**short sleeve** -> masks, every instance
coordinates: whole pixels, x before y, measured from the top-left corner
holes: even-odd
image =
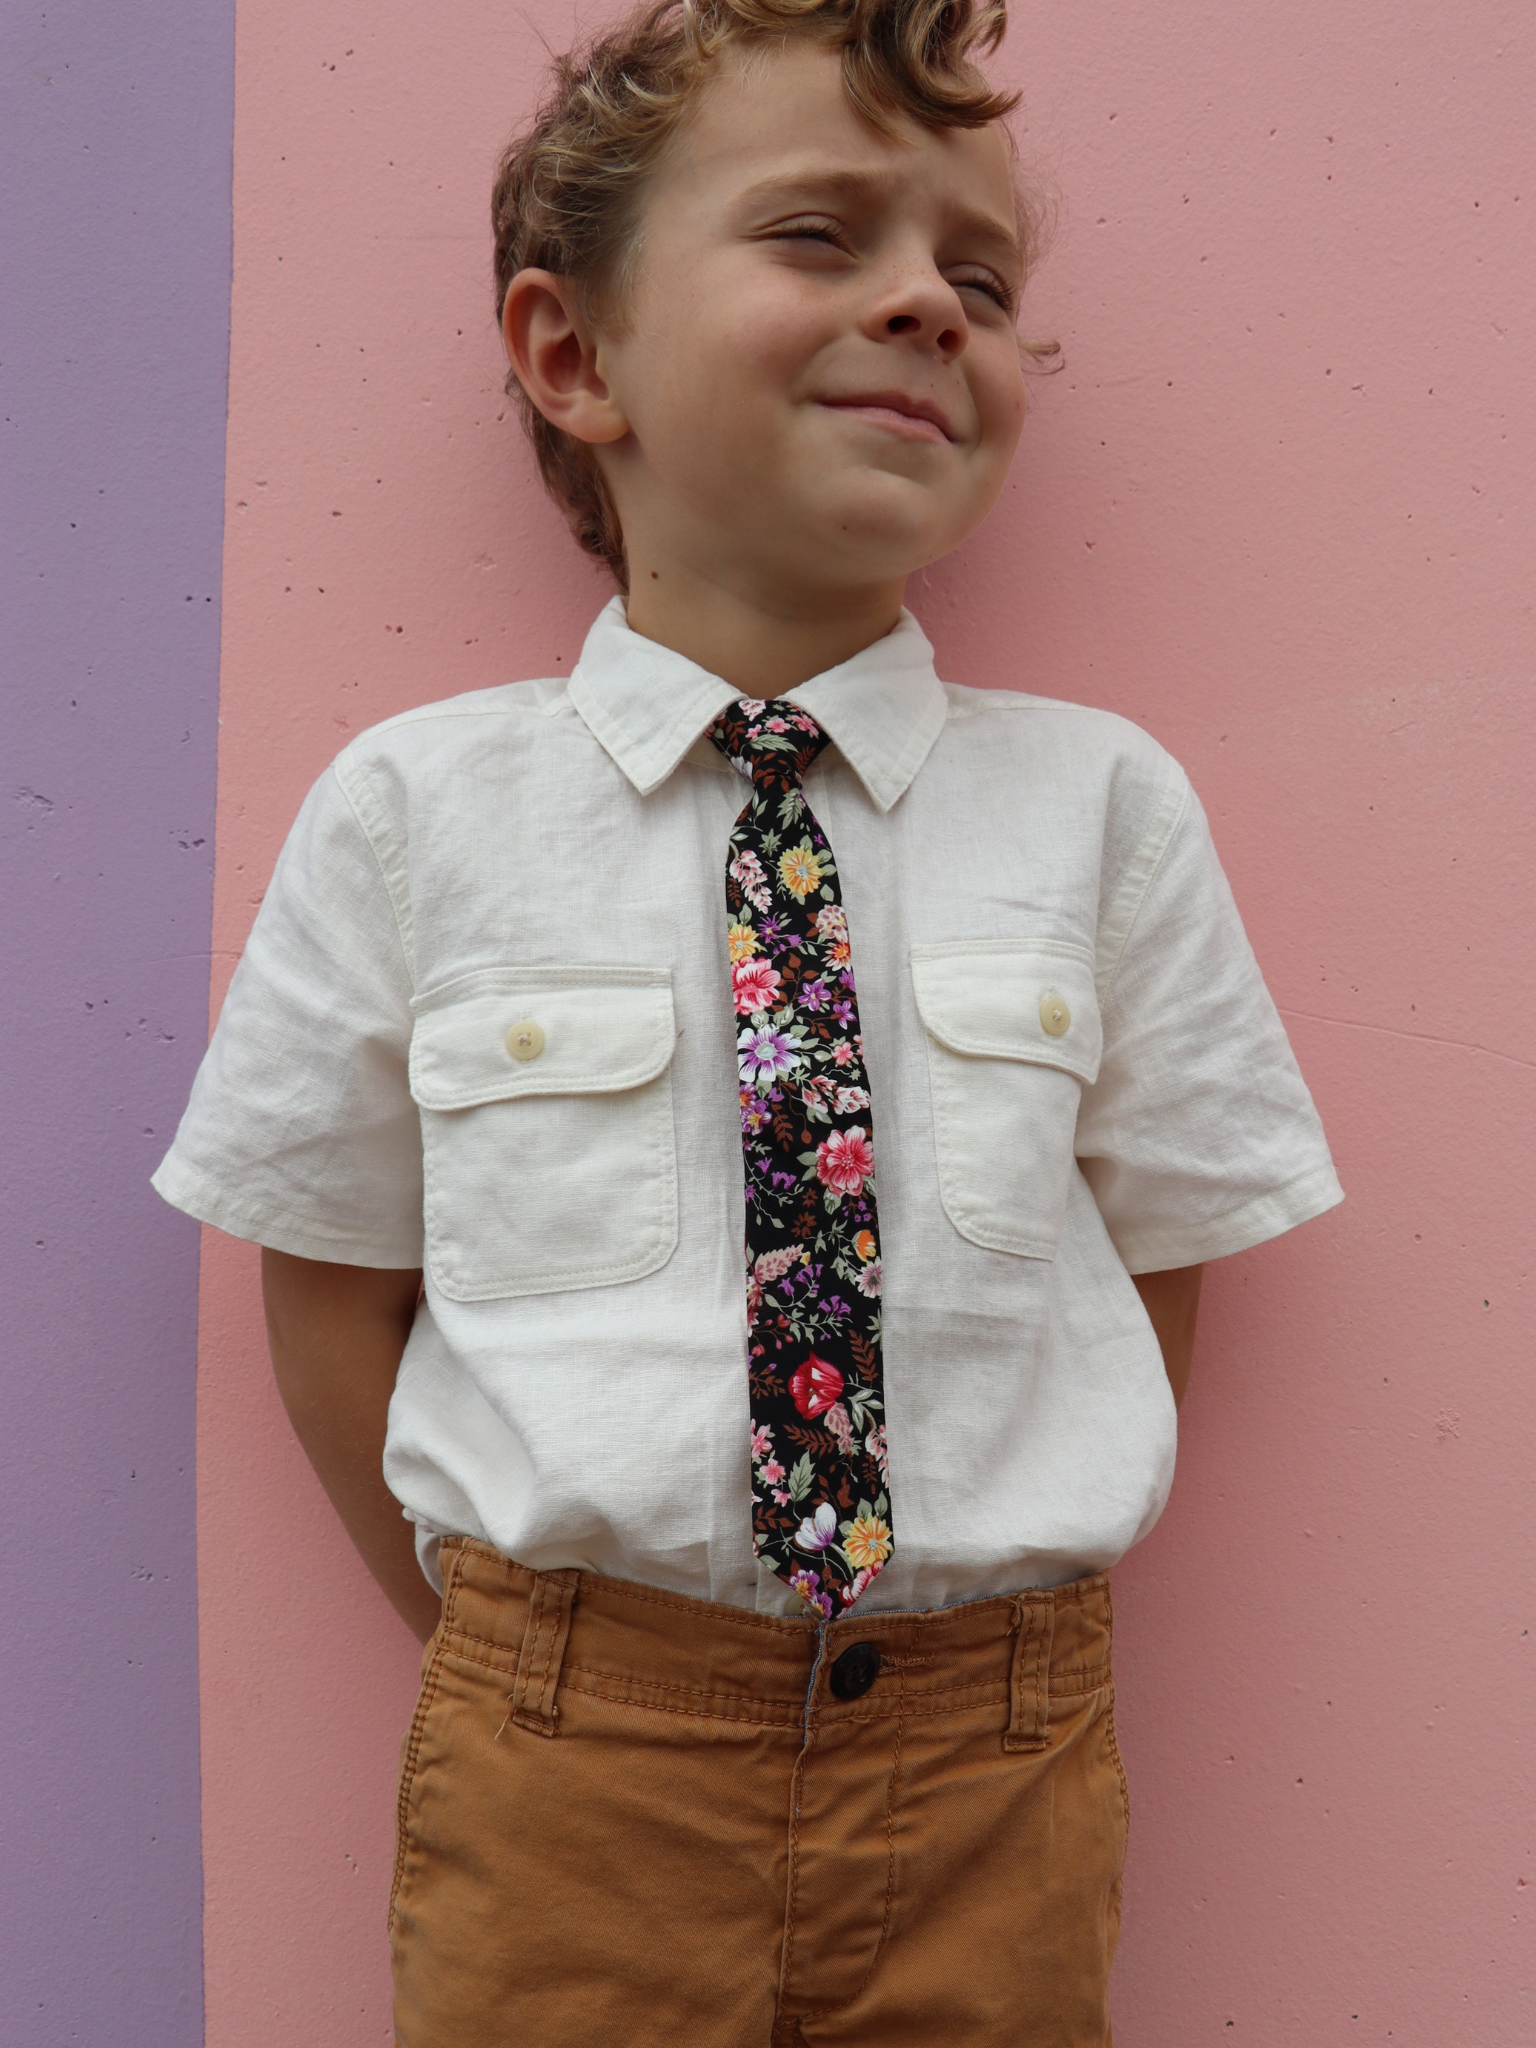
[[[1192,1265],[1248,1249],[1321,1213],[1343,1199],[1318,1117],[1247,939],[1201,808],[1182,771],[1171,763],[1153,829],[1107,912],[1099,962],[1104,1054],[1096,1083],[1085,1089],[1076,1138],[1079,1162],[1121,1259],[1132,1274]]]
[[[153,1186],[172,1205],[231,1234],[302,1257],[379,1268],[411,1268],[422,1262],[422,1169],[419,1119],[407,1086],[411,979],[395,911],[375,853],[333,768],[312,789],[282,851],[171,1149],[153,1177]]]

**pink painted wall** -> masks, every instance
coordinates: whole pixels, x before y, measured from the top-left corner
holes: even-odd
[[[1135,1806],[1117,2011],[1128,2048],[1185,2048],[1196,2041],[1499,2047],[1536,2038],[1531,1756],[1533,1573],[1528,1507],[1533,1448],[1530,1147],[1536,1103],[1530,554],[1536,399],[1530,127],[1536,48],[1528,9],[1494,0],[1404,14],[1360,0],[1275,0],[1250,8],[1128,0],[1112,10],[1022,10],[999,70],[1027,90],[1029,144],[1063,193],[1063,232],[1034,293],[1033,325],[1063,336],[1068,367],[1041,388],[1013,483],[986,531],[912,590],[948,675],[1103,703],[1146,723],[1191,768],[1333,1141],[1350,1202],[1297,1236],[1212,1270],[1173,1506],[1117,1582],[1123,1731]],[[214,1006],[303,789],[350,733],[410,703],[569,664],[602,591],[542,503],[505,402],[487,287],[486,192],[495,151],[536,90],[541,38],[569,40],[565,0],[423,12],[401,0],[243,0],[240,23]],[[264,1363],[253,1253],[209,1234],[204,1245],[199,1481],[208,2031],[211,2048],[388,2042],[384,1916],[394,1762],[415,1686],[414,1650],[351,1554],[285,1429]]]

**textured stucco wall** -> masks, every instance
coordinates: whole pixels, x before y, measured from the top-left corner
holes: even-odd
[[[1536,1099],[1531,923],[1533,328],[1528,119],[1536,62],[1528,11],[1500,0],[1403,16],[1354,0],[1274,0],[1246,10],[1133,0],[1113,10],[1019,10],[999,69],[1026,88],[1029,145],[1063,192],[1063,229],[1031,316],[1066,342],[1067,369],[1041,388],[1012,486],[987,530],[911,592],[949,675],[1103,703],[1143,721],[1190,766],[1333,1140],[1350,1202],[1302,1234],[1213,1270],[1173,1505],[1117,1579],[1122,1720],[1135,1809],[1117,2009],[1128,2042],[1522,2043],[1536,2022],[1529,1912],[1532,1562],[1523,1532],[1532,1446],[1529,1139]],[[472,0],[424,28],[417,7],[247,0],[240,17],[214,1004],[303,788],[350,732],[413,701],[569,664],[600,590],[539,499],[505,403],[488,301],[484,203],[493,154],[573,20],[562,0],[511,12]],[[389,2039],[382,1926],[395,1752],[414,1688],[414,1651],[354,1561],[284,1429],[263,1361],[251,1252],[209,1236],[203,1258],[198,1493],[209,2036],[216,2048]]]
[[[145,1180],[173,1127],[204,1041],[212,867],[222,487],[230,264],[232,4],[62,2],[8,7],[0,40],[0,942],[4,1035],[0,1058],[0,1355],[4,1384],[0,1474],[8,1553],[0,1584],[0,2037],[17,2048],[112,2042],[127,2048],[190,2048],[202,2039],[193,1454],[198,1233],[156,1200]]]

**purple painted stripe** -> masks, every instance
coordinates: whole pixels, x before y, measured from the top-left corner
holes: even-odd
[[[24,2048],[111,2041],[126,2048],[188,2048],[202,2039],[193,1454],[197,1233],[148,1190],[205,1038],[212,859],[222,487],[229,303],[233,0],[69,0],[8,9],[0,53],[0,277],[0,957],[5,1021],[0,1064],[0,1286],[5,1384],[0,1479],[7,1524],[0,1701],[0,1930],[5,2042]]]

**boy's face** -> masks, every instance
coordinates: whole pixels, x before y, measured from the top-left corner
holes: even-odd
[[[836,56],[795,45],[727,64],[667,153],[647,192],[621,333],[599,335],[597,365],[629,431],[597,450],[624,528],[634,590],[675,568],[791,603],[898,579],[956,545],[982,518],[1001,488],[1023,421],[1026,397],[1014,313],[1021,277],[1009,150],[999,129],[929,131],[904,121],[895,140],[876,134],[848,105]]]

